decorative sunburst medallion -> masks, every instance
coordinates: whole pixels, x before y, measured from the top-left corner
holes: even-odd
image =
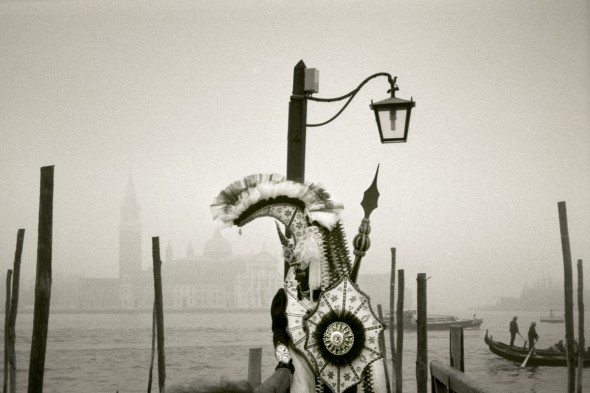
[[[354,335],[349,325],[343,322],[335,322],[330,324],[324,333],[323,340],[326,347],[333,355],[342,355],[347,353],[352,348],[354,341]]]
[[[305,354],[311,364],[316,366],[315,371],[334,393],[342,393],[348,388],[360,382],[363,371],[368,365],[382,357],[379,346],[379,334],[383,330],[383,326],[371,309],[369,297],[360,290],[348,277],[344,277],[341,281],[321,294],[316,308],[304,319],[307,335]]]

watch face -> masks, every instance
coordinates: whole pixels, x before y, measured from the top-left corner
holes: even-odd
[[[278,361],[284,363],[288,363],[291,359],[289,351],[287,347],[283,344],[279,344],[276,348],[275,355]]]

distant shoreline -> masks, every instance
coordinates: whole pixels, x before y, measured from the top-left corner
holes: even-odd
[[[50,310],[50,314],[141,314],[152,313],[152,309],[58,309],[54,310]],[[253,313],[270,312],[270,309],[261,308],[257,309],[247,309],[209,308],[181,308],[183,309],[175,308],[164,308],[164,313]],[[18,310],[18,314],[33,314],[34,310],[32,309]]]

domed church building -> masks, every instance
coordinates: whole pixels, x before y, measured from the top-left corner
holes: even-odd
[[[231,244],[221,234],[218,228],[212,238],[205,243],[202,255],[194,255],[192,245],[188,246],[187,254],[184,258],[172,260],[173,253],[171,245],[167,246],[166,254],[167,258],[162,267],[164,302],[164,307],[180,308],[268,308],[276,290],[281,286],[281,278],[278,270],[279,260],[264,250],[247,255],[233,255]]]

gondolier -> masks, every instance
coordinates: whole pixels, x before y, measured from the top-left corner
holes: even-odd
[[[536,322],[532,322],[530,326],[528,331],[528,335],[529,349],[532,350],[535,344],[538,340],[539,336],[536,331]]]
[[[511,336],[510,342],[510,346],[514,346],[514,344],[515,338],[517,334],[521,334],[519,333],[518,322],[517,324],[518,317],[514,316],[510,323],[509,327],[509,331]]]

